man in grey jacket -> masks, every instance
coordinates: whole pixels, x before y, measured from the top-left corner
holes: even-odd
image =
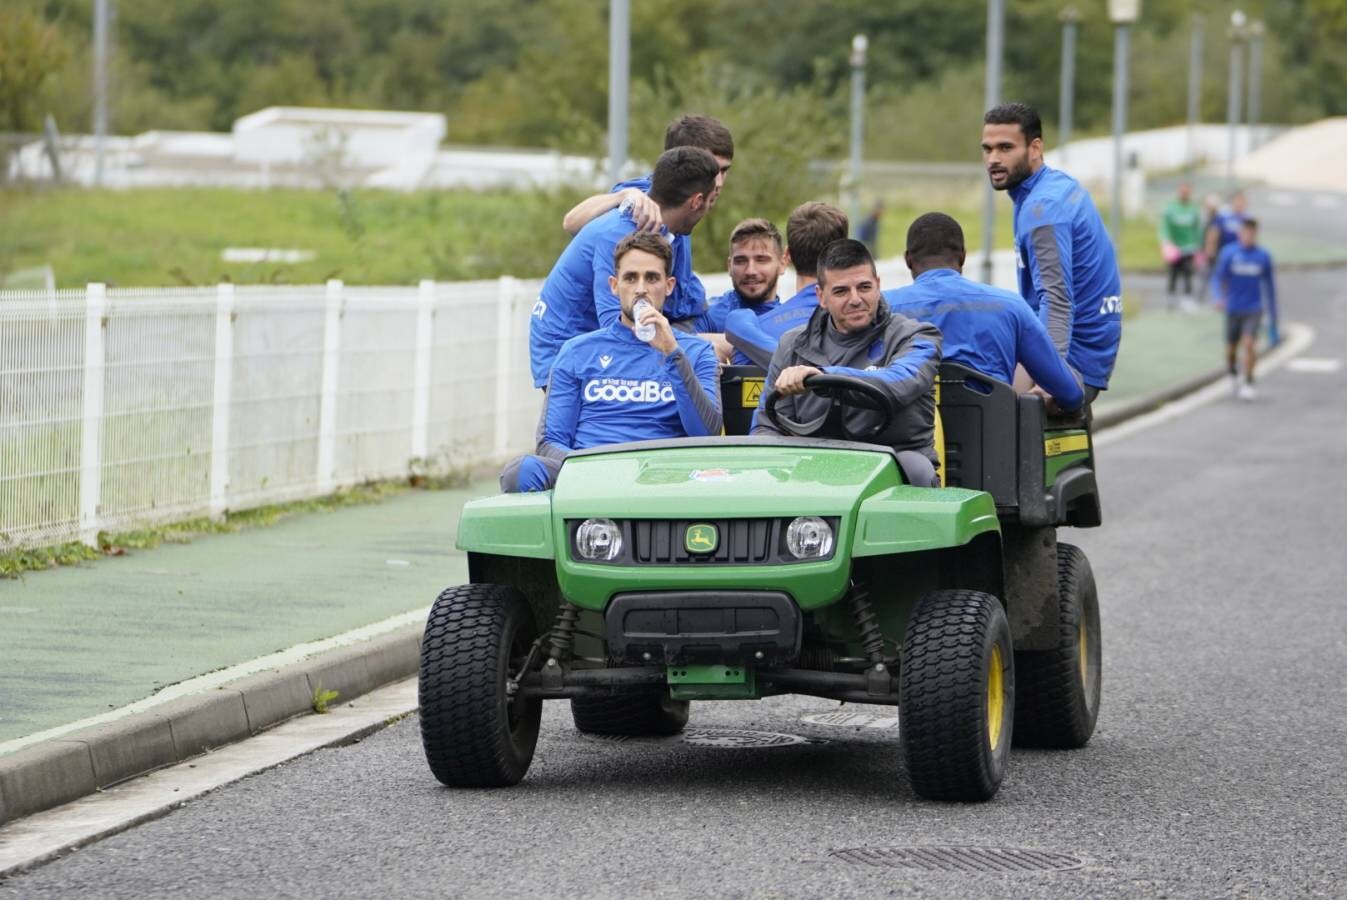
[[[806,324],[783,335],[769,367],[765,382],[784,397],[778,402],[778,413],[799,423],[827,413],[831,400],[809,392],[803,383],[809,376],[822,374],[843,375],[868,381],[888,396],[893,414],[887,428],[869,441],[894,447],[912,484],[937,487],[933,386],[941,356],[941,336],[937,327],[892,313],[881,295],[880,281],[870,251],[859,241],[844,238],[829,245],[818,260],[819,307]],[[818,436],[840,438],[862,433],[876,422],[877,413],[852,407],[844,412],[841,430]],[[751,434],[783,434],[766,413],[769,390],[755,416]]]

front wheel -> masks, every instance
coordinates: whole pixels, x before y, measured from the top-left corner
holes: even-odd
[[[539,734],[542,700],[510,696],[506,686],[511,675],[519,673],[537,632],[525,598],[514,588],[487,584],[472,584],[444,590],[432,606],[425,630],[419,670],[420,719],[423,747],[431,771],[440,782],[452,787],[500,787],[519,783],[530,765]]]
[[[900,674],[900,730],[911,784],[917,793],[931,800],[984,801],[995,795],[1002,781],[1011,743],[1014,721],[1015,669],[1010,630],[1000,601],[992,595],[969,590],[943,590],[926,594],[917,604],[905,631]]]
[[[1021,651],[1016,654],[1015,664],[1019,680],[1016,714],[1017,718],[1016,741],[1018,746],[1063,749],[1083,748],[1092,735],[1097,719],[1101,695],[1101,629],[1097,590],[1088,559],[1077,546],[1058,544],[1059,624],[1057,646],[1047,651]]]

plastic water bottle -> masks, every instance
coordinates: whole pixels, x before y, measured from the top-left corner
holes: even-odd
[[[652,305],[643,298],[637,301],[633,309],[634,331],[637,338],[648,343],[654,339],[657,329],[653,323],[641,323],[642,312],[647,309],[653,309]]]

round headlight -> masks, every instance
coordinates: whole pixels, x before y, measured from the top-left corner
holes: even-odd
[[[576,533],[576,549],[581,558],[588,560],[610,561],[618,557],[622,549],[622,541],[621,530],[613,520],[602,518],[590,518],[581,523]]]
[[[805,516],[796,518],[789,523],[786,536],[787,547],[794,556],[801,559],[826,557],[832,552],[834,537],[832,528],[826,520],[818,517]]]

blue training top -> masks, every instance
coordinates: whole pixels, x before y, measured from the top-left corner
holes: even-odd
[[[1213,280],[1222,286],[1228,315],[1259,312],[1263,306],[1263,288],[1266,284],[1266,298],[1269,317],[1275,324],[1277,317],[1273,264],[1270,255],[1260,246],[1247,247],[1237,242],[1222,250],[1213,271]]]
[[[813,283],[785,301],[774,305],[769,311],[757,313],[746,309],[731,311],[726,317],[724,330],[728,341],[737,348],[736,360],[742,355],[752,363],[767,369],[781,337],[788,331],[806,323],[819,305],[817,284]]]
[[[730,313],[741,309],[750,311],[760,317],[772,312],[780,306],[776,298],[755,303],[747,302],[733,289],[709,301],[707,310],[693,321],[694,331],[701,333],[724,333],[726,326],[726,320]],[[736,348],[729,364],[738,366],[754,364],[752,360],[740,350]]]
[[[556,352],[567,339],[609,325],[620,317],[620,301],[610,288],[609,277],[615,275],[613,251],[622,238],[634,232],[637,228],[630,216],[614,208],[588,222],[572,240],[548,274],[530,317],[530,361],[535,388],[546,385]],[[677,289],[681,284],[680,267],[691,273],[691,259],[680,259],[678,242],[673,241],[675,277],[680,277],[673,295],[666,299],[663,311],[670,320],[694,316],[703,311],[704,293],[699,282],[692,276],[697,291],[686,291],[680,295]]]
[[[619,321],[603,329],[567,340],[556,357],[546,398],[542,442],[549,450],[564,451],[632,441],[685,436],[706,436],[720,431],[719,376],[715,351],[706,340],[674,330],[678,348],[667,356],[635,336],[633,330]],[[680,370],[680,358],[690,369],[713,409],[699,408]]]
[[[1112,244],[1088,192],[1076,180],[1062,171],[1043,165],[1039,171],[1009,191],[1014,202],[1014,227],[1020,292],[1045,326],[1056,348],[1087,385],[1105,390],[1114,365],[1123,327],[1120,278]]]
[[[997,380],[1012,384],[1016,362],[1023,364],[1029,375],[1055,399],[1064,412],[1074,410],[1083,403],[1083,392],[1078,381],[1057,352],[1043,324],[1034,315],[1022,298],[1014,293],[967,279],[951,267],[923,271],[911,285],[882,292],[893,312],[938,327],[943,337],[942,361],[958,363]]]

